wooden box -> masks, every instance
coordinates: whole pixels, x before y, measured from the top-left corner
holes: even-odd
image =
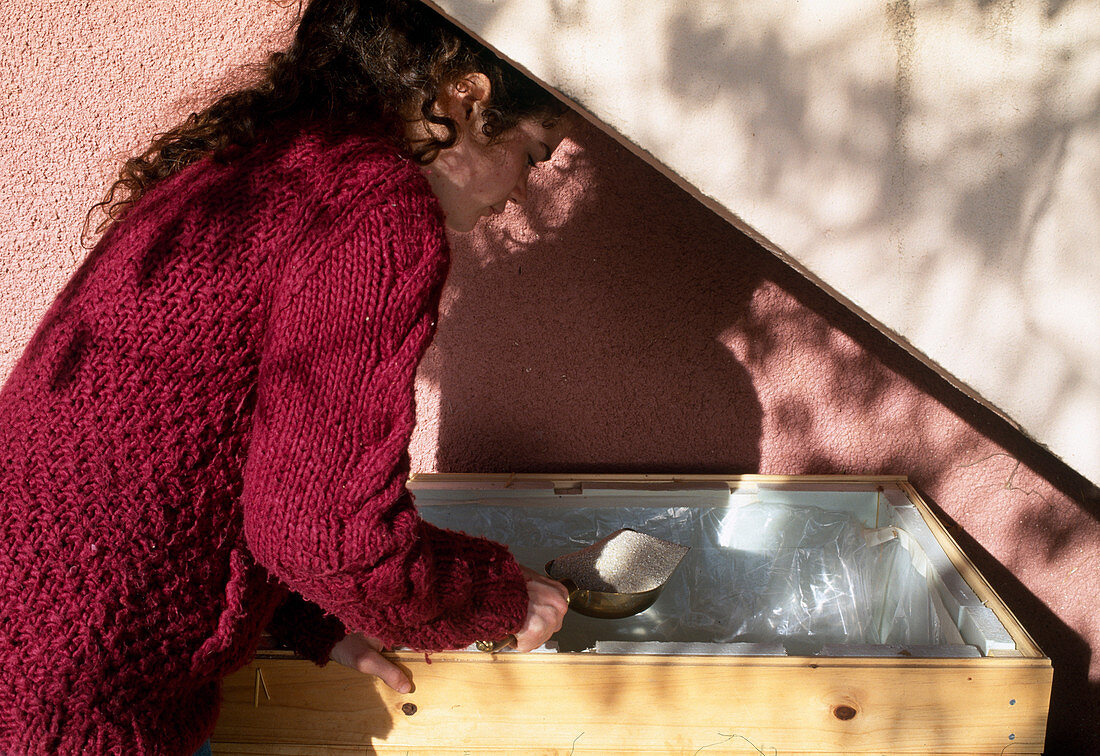
[[[1052,677],[1051,664],[904,477],[433,475],[418,475],[409,483],[427,520],[456,506],[513,507],[516,519],[537,512],[595,509],[618,516],[643,518],[647,507],[673,506],[691,514],[732,512],[745,505],[812,507],[849,516],[871,544],[895,539],[909,563],[901,566],[927,584],[927,606],[940,639],[937,643],[826,642],[811,650],[792,648],[784,639],[660,644],[662,623],[614,630],[614,639],[587,651],[484,654],[473,649],[425,655],[400,651],[388,655],[408,670],[416,686],[413,694],[398,695],[375,680],[334,664],[321,668],[280,651],[259,651],[253,663],[226,679],[223,708],[214,739],[214,754],[490,753],[849,754],[1017,754],[1042,752]],[[670,583],[654,611],[669,592],[688,590]],[[590,541],[605,533],[580,533]],[[888,585],[870,588],[890,594]]]

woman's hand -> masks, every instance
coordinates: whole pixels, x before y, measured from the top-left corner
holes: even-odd
[[[561,628],[563,619],[568,607],[568,592],[564,585],[521,565],[528,593],[528,604],[526,616],[522,627],[515,633],[517,650],[524,652],[540,647],[556,632]],[[331,660],[363,673],[377,676],[390,687],[400,693],[409,693],[412,689],[411,681],[403,671],[380,654],[381,644],[379,640],[356,633],[348,633],[345,638],[336,644],[330,653]]]
[[[360,672],[377,676],[390,687],[400,693],[408,693],[412,691],[412,682],[402,670],[380,654],[381,644],[380,640],[355,633],[348,633],[345,638],[337,643],[330,653],[330,659]]]
[[[523,652],[530,651],[542,645],[556,632],[561,628],[563,619],[568,607],[568,592],[564,585],[521,565],[528,592],[528,604],[526,617],[522,626],[516,633],[516,650]]]

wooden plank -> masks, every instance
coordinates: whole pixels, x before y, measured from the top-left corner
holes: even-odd
[[[1049,662],[1031,659],[847,659],[688,657],[600,657],[586,654],[485,656],[467,653],[434,656],[432,665],[413,653],[392,656],[410,672],[417,687],[413,694],[398,695],[370,678],[332,664],[322,670],[305,661],[259,660],[226,680],[224,708],[214,740],[220,744],[262,744],[375,749],[381,752],[637,753],[712,753],[1002,753],[1041,753],[1051,678]],[[262,670],[266,693],[256,702],[256,669]]]
[[[573,474],[517,473],[485,474],[473,473],[416,473],[409,476],[410,489],[414,490],[418,487],[498,488],[516,484],[531,483],[554,483],[564,487],[576,483],[681,483],[689,485],[694,482],[728,482],[732,484],[839,483],[899,484],[907,480],[906,476],[890,475],[775,475],[741,474],[728,475],[718,474]]]
[[[316,746],[288,745],[262,745],[231,743],[215,743],[213,750],[214,756],[360,756],[377,753],[375,749],[368,747]],[[478,749],[477,751],[467,750],[451,752],[477,756],[505,756],[516,752],[510,749]],[[401,756],[433,756],[438,753],[439,749],[425,750],[407,749],[400,751]],[[728,754],[739,753],[728,748],[708,747],[690,754],[694,756],[701,751],[706,756],[713,754]],[[542,749],[526,754],[545,754],[553,756],[571,756],[574,751],[563,751],[555,749]],[[584,752],[586,756],[617,756],[624,752],[620,749],[602,751],[592,750]],[[804,753],[800,756],[838,756],[835,752],[818,751]],[[757,748],[738,752],[752,756],[762,756]],[[988,754],[972,754],[958,753],[951,756],[988,756]],[[765,751],[763,756],[778,756],[777,752]],[[1013,752],[1008,750],[998,756],[1008,756]]]

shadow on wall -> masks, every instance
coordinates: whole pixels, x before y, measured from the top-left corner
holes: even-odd
[[[440,411],[436,469],[447,471],[598,471],[753,472],[759,470],[762,411],[749,374],[720,340],[720,334],[742,318],[758,280],[742,271],[737,250],[751,244],[696,203],[665,205],[662,193],[649,191],[653,170],[633,159],[593,162],[586,155],[612,155],[616,149],[605,136],[585,126],[543,178],[538,185],[556,187],[552,197],[533,187],[527,224],[508,222],[514,211],[486,229],[455,239],[453,262],[437,338],[421,369],[439,387]]]
[[[1045,753],[1095,753],[1099,740],[1095,725],[1100,719],[1100,683],[1090,679],[1089,672],[1093,654],[1090,644],[1053,612],[1009,570],[984,549],[978,541],[940,510],[936,513],[953,538],[976,565],[1040,647],[1052,660],[1053,678]]]
[[[1067,401],[1087,390],[1090,348],[1061,344],[1058,317],[1073,323],[1071,304],[1088,308],[1087,289],[1075,286],[1072,277],[1045,280],[1034,273],[1044,267],[1089,269],[1088,244],[1057,244],[1073,227],[1057,230],[1066,207],[1088,213],[1089,190],[1067,184],[1087,140],[1100,111],[1100,100],[1068,106],[1062,93],[1091,51],[1086,43],[1046,51],[1031,37],[1017,39],[1022,18],[1038,13],[1006,3],[980,0],[973,9],[925,6],[919,19],[908,1],[887,2],[882,19],[858,15],[818,41],[801,47],[787,40],[784,15],[763,13],[773,25],[709,26],[700,13],[685,9],[667,18],[667,51],[694,51],[690,78],[672,55],[665,62],[664,91],[678,94],[685,112],[715,101],[744,120],[743,134],[732,136],[727,156],[751,144],[735,174],[751,176],[760,194],[825,233],[805,245],[805,250],[823,249],[864,264],[867,283],[886,277],[893,256],[916,284],[894,295],[904,300],[909,334],[934,334],[939,343],[951,344],[951,330],[987,322],[998,299],[973,297],[972,292],[982,286],[1010,301],[1050,302],[1027,313],[1029,327],[1048,334],[1047,343],[1070,351],[1058,395]],[[1001,341],[983,346],[1004,356],[1002,376],[1014,395],[1033,372],[1034,352],[1006,320],[986,331]],[[984,39],[983,66],[969,72],[972,81],[939,92],[928,85],[938,76],[953,76],[942,50],[959,50],[968,34]],[[870,21],[882,24],[897,57],[894,79],[860,77]],[[878,255],[862,246],[867,238],[891,241]],[[958,36],[941,34],[948,14],[958,19]],[[1047,3],[1045,17],[1051,25],[1065,3]],[[1035,72],[1021,68],[1024,61],[1045,56]],[[822,258],[807,260],[818,271],[833,265]],[[759,24],[760,14],[746,9],[745,15]],[[798,194],[791,185],[818,188]],[[1059,279],[1060,294],[1050,281]]]
[[[1013,13],[991,0],[977,2],[978,14],[960,14],[960,22],[982,26],[991,50],[1000,50],[1002,67],[971,72],[984,85],[977,92],[940,93],[944,98],[968,95],[979,102],[929,101],[930,93],[912,91],[919,63],[914,48],[918,25],[907,0],[886,5],[883,18],[897,55],[894,81],[867,81],[852,73],[851,60],[866,36],[863,17],[806,49],[792,48],[784,41],[783,26],[772,26],[752,38],[740,36],[735,28],[707,26],[694,11],[684,10],[668,18],[668,51],[700,51],[692,60],[692,78],[684,77],[675,57],[665,61],[665,91],[678,93],[686,110],[717,97],[728,102],[730,110],[741,111],[754,138],[769,149],[756,151],[748,170],[765,194],[782,193],[781,182],[797,175],[820,155],[829,156],[849,174],[862,177],[871,166],[874,191],[846,199],[862,211],[833,230],[855,236],[870,229],[895,225],[900,210],[909,214],[932,199],[938,215],[947,200],[953,238],[967,238],[991,271],[1025,263],[1041,217],[1064,165],[1068,139],[1090,126],[1100,113],[1100,103],[1069,109],[1059,96],[1074,62],[1088,55],[1089,49],[1066,47],[1033,77],[1019,81],[1020,72],[1008,69],[1013,62]],[[912,152],[913,131],[921,126],[913,111],[919,106],[939,117],[939,109],[954,108],[961,115],[932,151]],[[807,193],[800,216],[824,221],[822,197]],[[822,123],[820,99],[833,97],[829,120]],[[1006,104],[989,94],[1003,89],[1019,98]],[[814,70],[813,60],[830,61],[826,78]],[[1049,3],[1046,18],[1056,17],[1063,3]],[[1021,43],[1020,56],[1041,54]],[[960,254],[957,244],[941,254]]]
[[[1093,520],[1100,519],[1100,496],[1093,486],[989,410],[971,400],[864,321],[592,127],[584,125],[551,163],[535,172],[529,203],[454,239],[452,269],[442,304],[439,332],[421,367],[421,376],[436,386],[440,405],[434,469],[445,471],[634,470],[655,471],[903,474],[938,497],[972,468],[1003,488],[1047,505],[1062,493]]]
[[[968,552],[1028,628],[1041,628],[1040,643],[1062,673],[1056,676],[1048,743],[1084,747],[1097,738],[1085,724],[1100,701],[1087,673],[1096,634],[1078,617],[1091,584],[1085,566],[1096,552],[1100,502],[1083,479],[929,369],[601,133],[584,126],[532,187],[529,207],[503,215],[488,227],[454,239],[453,262],[435,342],[421,365],[421,377],[438,392],[439,410],[434,462],[420,467],[446,472],[719,472],[905,474],[955,523]]]
[[[905,474],[925,493],[971,557],[1052,659],[1056,669],[1047,740],[1049,752],[1100,753],[1097,729],[1100,631],[1092,618],[1100,544],[1100,500],[1096,488],[991,411],[971,400],[909,354],[596,131],[583,128],[522,213],[512,211],[486,230],[456,240],[454,265],[437,342],[421,368],[440,394],[435,470],[499,472],[545,471],[730,472]],[[965,300],[955,318],[961,322],[976,313],[966,295],[986,278],[1026,270],[1071,131],[1094,116],[1094,107],[1065,117],[1051,98],[1060,79],[1041,76],[1027,83],[1030,107],[1006,113],[996,97],[997,137],[1006,147],[994,177],[972,169],[986,157],[990,124],[977,106],[934,156],[917,156],[910,147],[918,105],[938,102],[911,88],[905,46],[908,2],[890,4],[898,63],[895,81],[860,81],[825,72],[815,81],[798,74],[807,67],[773,34],[733,45],[726,30],[709,29],[693,16],[674,17],[667,30],[678,46],[697,51],[699,67],[719,78],[736,66],[743,88],[693,91],[686,81],[683,97],[731,97],[758,141],[783,148],[754,154],[735,169],[757,181],[765,195],[779,192],[781,175],[812,186],[815,150],[838,156],[844,176],[865,177],[854,194],[801,192],[802,214],[836,233],[818,242],[836,254],[848,254],[877,228],[899,229],[897,216],[913,216],[915,232],[947,241],[913,261],[924,284],[897,296],[931,296],[945,275]],[[860,54],[861,30],[833,39],[837,47],[805,53],[841,63]],[[994,45],[1011,41],[997,30],[995,15],[1009,6],[996,2],[977,22],[988,26]],[[843,117],[823,120],[820,96],[839,98]],[[1013,89],[1012,78],[992,70],[989,84]],[[707,135],[694,148],[704,151],[717,135]],[[864,272],[870,281],[884,274],[872,265]]]

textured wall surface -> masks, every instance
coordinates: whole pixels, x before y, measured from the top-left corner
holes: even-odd
[[[419,423],[412,450],[415,469],[449,471],[907,473],[942,515],[955,536],[1055,663],[1055,687],[1048,741],[1051,753],[1100,753],[1095,724],[1100,718],[1100,628],[1095,609],[1100,590],[1100,502],[1084,480],[973,401],[602,133],[581,127],[551,164],[540,169],[528,207],[499,216],[495,224],[457,238],[438,336],[418,375]],[[0,126],[4,138],[0,182],[6,198],[0,230],[0,376],[6,375],[51,299],[85,253],[77,241],[85,214],[122,157],[191,108],[209,87],[284,38],[292,12],[277,5],[244,1],[194,4],[182,18],[178,4],[59,0],[7,6],[0,48]]]
[[[1100,259],[1095,250],[1100,221],[1100,6],[1095,0],[888,0],[733,2],[726,0],[434,0],[495,47],[571,99],[734,222],[760,235],[803,270],[991,406],[999,409],[1095,483],[1100,484]]]
[[[89,207],[101,198],[122,159],[142,148],[154,132],[170,128],[204,99],[206,93],[227,78],[241,75],[240,64],[256,62],[258,52],[281,46],[293,27],[294,8],[251,0],[227,0],[184,7],[166,0],[101,2],[73,0],[2,1],[4,23],[0,27],[0,121],[4,158],[0,167],[0,192],[4,221],[0,226],[0,370],[6,376],[38,319],[86,252],[79,238]]]

